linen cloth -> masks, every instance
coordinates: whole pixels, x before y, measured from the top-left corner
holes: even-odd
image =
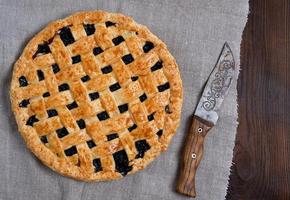
[[[54,199],[71,200],[84,199],[119,200],[138,199],[142,200],[160,199],[164,200],[175,199],[188,199],[187,197],[177,194],[175,190],[180,153],[184,138],[201,90],[217,59],[224,42],[228,41],[236,59],[236,67],[239,67],[239,52],[242,32],[247,19],[248,9],[248,0],[220,0],[146,1],[117,1],[111,0],[101,1],[95,0],[71,1],[61,0],[57,1],[49,0],[42,1],[36,0],[0,0],[0,45],[1,66],[0,79],[0,179],[0,200],[45,200]],[[184,99],[182,113],[181,124],[168,149],[144,170],[117,181],[105,182],[86,183],[61,176],[45,166],[29,151],[17,130],[17,126],[10,107],[9,90],[12,73],[13,65],[20,55],[28,41],[51,21],[68,16],[79,10],[99,10],[118,12],[131,16],[139,23],[145,25],[155,34],[168,45],[170,51],[176,59],[179,66],[184,88]],[[211,130],[206,139],[204,156],[196,176],[197,200],[219,200],[224,199],[228,182],[229,170],[231,164],[237,124],[236,80],[235,80],[224,103],[218,124]]]

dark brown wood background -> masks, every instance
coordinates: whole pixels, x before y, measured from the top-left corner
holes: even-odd
[[[290,45],[289,41],[290,37],[290,0],[250,0],[250,12],[248,21],[243,34],[243,38],[241,48],[241,70],[238,82],[239,123],[231,176],[228,190],[227,199],[232,200],[290,200]]]

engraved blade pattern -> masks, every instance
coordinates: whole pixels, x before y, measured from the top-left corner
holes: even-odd
[[[224,99],[227,94],[233,78],[235,70],[235,63],[233,55],[229,45],[225,43],[222,50],[219,58],[215,67],[210,75],[203,92],[197,107],[194,115],[195,115],[215,125],[218,119],[218,113]]]

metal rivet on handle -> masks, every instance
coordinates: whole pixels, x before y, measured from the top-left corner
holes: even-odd
[[[201,128],[202,127],[198,128],[198,133],[200,133],[204,130]]]
[[[196,159],[196,154],[194,153],[191,154],[192,159]]]

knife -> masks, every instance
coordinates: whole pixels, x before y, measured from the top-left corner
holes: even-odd
[[[190,130],[186,137],[186,138],[180,165],[180,171],[177,183],[177,192],[189,196],[194,197],[196,196],[195,183],[195,176],[198,165],[199,165],[203,155],[204,141],[205,137],[211,128],[217,123],[219,115],[220,108],[232,82],[233,77],[235,72],[235,64],[233,54],[229,46],[226,41],[223,47],[217,62],[215,66],[208,79],[199,102],[194,113]]]

